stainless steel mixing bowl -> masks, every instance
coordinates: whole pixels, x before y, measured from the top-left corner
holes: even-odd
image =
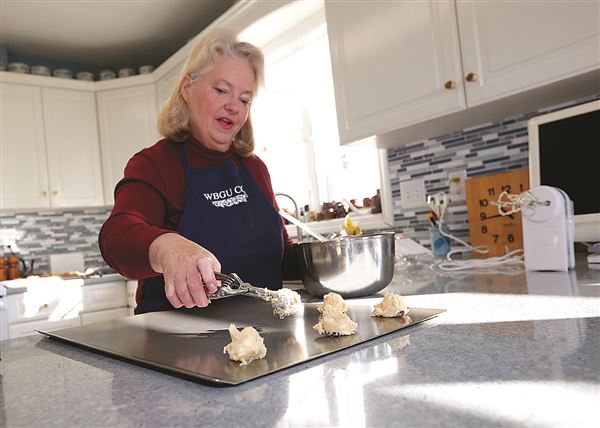
[[[370,295],[379,292],[391,282],[394,272],[395,249],[394,244],[394,232],[385,232],[374,234],[369,234],[353,237],[345,237],[325,242],[306,242],[298,244],[299,248],[299,265],[302,276],[302,281],[306,290],[315,296],[320,297],[329,292],[335,292],[346,298]]]

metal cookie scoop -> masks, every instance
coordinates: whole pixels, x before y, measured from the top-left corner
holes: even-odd
[[[234,273],[226,274],[215,272],[216,278],[221,281],[221,287],[214,293],[208,295],[209,299],[214,300],[239,295],[247,295],[259,298],[272,304],[274,315],[283,318],[296,312],[297,306],[301,301],[300,295],[292,290],[286,289],[275,291],[269,290],[265,288],[259,288],[241,280],[238,275]]]

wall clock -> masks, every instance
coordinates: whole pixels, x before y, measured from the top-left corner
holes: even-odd
[[[489,252],[485,254],[480,254],[473,252],[473,257],[485,258],[495,256],[501,256],[513,250],[523,248],[522,218],[520,212],[507,216],[500,215],[497,206],[491,203],[498,200],[499,195],[504,191],[513,194],[519,194],[529,189],[529,175],[527,169],[471,178],[466,180],[465,185],[469,228],[471,245],[476,246],[483,245],[489,247]]]

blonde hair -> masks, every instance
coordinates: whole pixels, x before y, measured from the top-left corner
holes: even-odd
[[[264,74],[264,57],[261,51],[252,44],[238,41],[235,33],[226,29],[215,29],[200,38],[189,55],[183,67],[176,86],[159,114],[158,123],[158,130],[161,135],[172,140],[181,142],[187,140],[191,134],[191,128],[187,106],[180,92],[181,84],[186,76],[191,76],[193,81],[212,69],[220,55],[228,55],[232,57],[246,60],[254,72],[256,84],[255,90],[263,84]],[[253,129],[249,113],[247,120],[233,140],[234,148],[237,154],[243,157],[247,157],[253,155],[254,145]]]

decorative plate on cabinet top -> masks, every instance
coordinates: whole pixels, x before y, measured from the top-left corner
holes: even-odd
[[[114,71],[113,70],[105,69],[103,70],[101,70],[99,74],[99,78],[101,81],[105,80],[109,80],[117,78],[116,77],[116,75]]]
[[[76,78],[77,80],[92,81],[94,80],[94,75],[92,72],[82,71],[83,72],[79,72],[76,74]]]
[[[54,77],[69,79],[72,79],[73,77],[73,72],[67,69],[55,69],[52,74],[53,74]]]
[[[16,63],[9,63],[7,69],[8,71],[12,72],[21,73],[25,74],[30,72],[30,69],[28,65],[24,63],[20,63],[14,62]]]
[[[153,72],[155,68],[154,66],[150,65],[144,65],[140,67],[139,68],[139,74],[149,74]]]
[[[132,68],[120,68],[118,72],[118,77],[121,78],[127,77],[135,75],[135,70]]]
[[[36,65],[31,67],[31,74],[43,76],[51,76],[51,72],[49,67],[41,65]]]

